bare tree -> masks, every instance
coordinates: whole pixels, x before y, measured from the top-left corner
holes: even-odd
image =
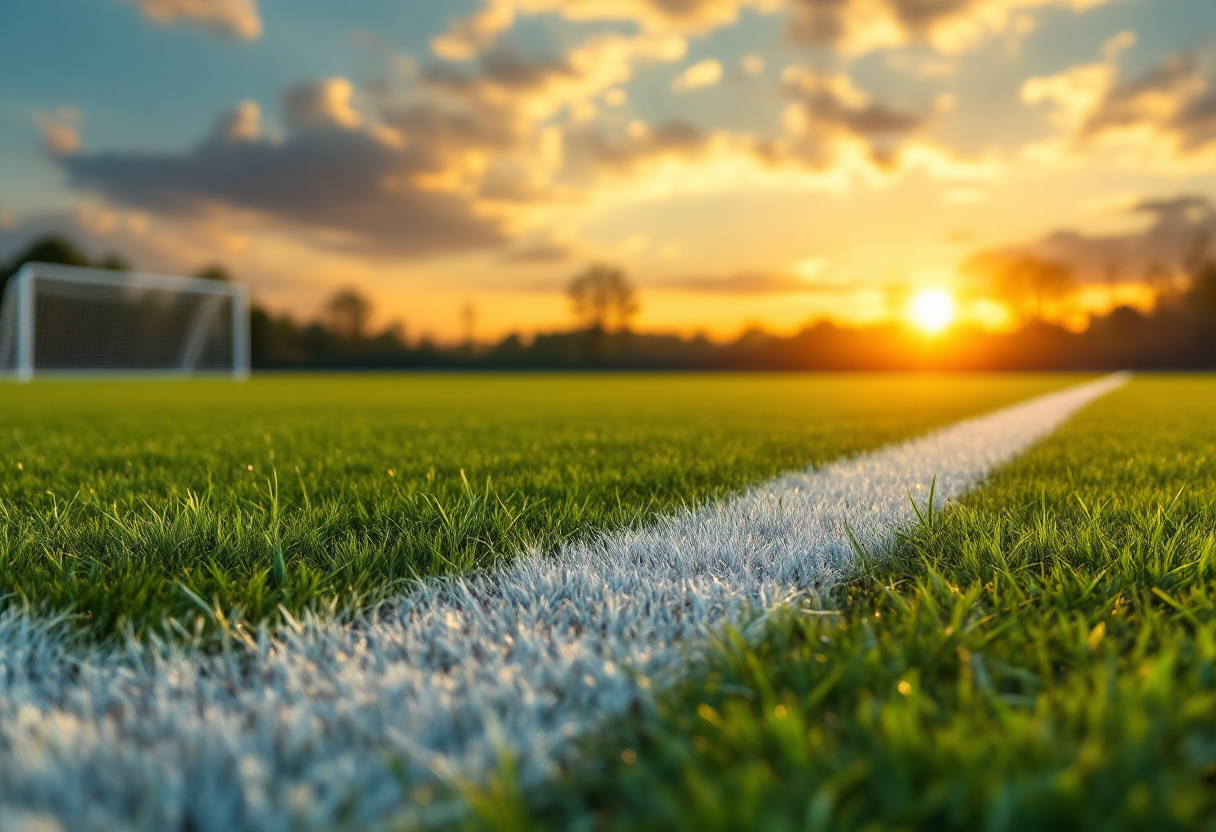
[[[1210,230],[1204,229],[1197,232],[1191,240],[1180,258],[1180,265],[1184,274],[1193,282],[1208,269],[1212,261],[1210,254],[1212,247],[1212,234]]]
[[[1197,233],[1182,258],[1182,264],[1189,283],[1188,294],[1195,310],[1209,327],[1216,326],[1216,258],[1212,254],[1212,232],[1206,229]]]
[[[1121,277],[1121,265],[1118,260],[1111,258],[1106,261],[1104,265],[1104,274],[1106,282],[1108,299],[1112,310],[1118,306],[1118,290]]]
[[[1144,281],[1152,293],[1155,307],[1159,308],[1177,300],[1178,293],[1176,276],[1165,264],[1159,261],[1155,261],[1149,264],[1144,274]]]
[[[1034,321],[1043,321],[1050,311],[1059,311],[1059,307],[1071,294],[1074,288],[1075,274],[1072,268],[1066,264],[1028,254],[988,253],[973,257],[964,264],[964,271],[981,278],[1020,318],[1024,324]]]
[[[639,309],[635,289],[620,269],[605,264],[594,264],[572,279],[567,291],[575,314],[586,329],[601,332],[609,332],[626,328]]]
[[[372,313],[373,305],[368,298],[353,288],[344,288],[335,293],[326,303],[325,314],[333,331],[348,342],[356,342],[364,338],[364,331]]]
[[[462,305],[460,312],[460,318],[464,331],[466,348],[469,353],[473,352],[475,344],[475,331],[477,316],[477,311],[473,302],[469,300]]]

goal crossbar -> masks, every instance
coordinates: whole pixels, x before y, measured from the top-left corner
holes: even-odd
[[[239,379],[247,377],[250,369],[249,292],[243,285],[212,280],[147,273],[98,269],[34,262],[25,264],[8,282],[0,302],[0,374],[5,373],[25,382],[39,375],[173,375],[224,374]],[[71,359],[60,359],[52,365],[39,356],[39,345],[48,322],[39,320],[39,288],[48,289],[58,284],[60,294],[71,292],[74,287],[101,293],[110,304],[133,298],[135,302],[147,295],[197,301],[184,326],[173,326],[177,321],[169,322],[169,342],[162,356],[141,354],[139,366],[123,367],[120,361],[98,367],[94,356],[82,355],[79,368],[71,366]],[[204,349],[215,337],[213,330],[221,324],[225,334],[221,367],[216,365],[215,355],[204,365]],[[85,315],[86,322],[94,328],[105,327],[104,308]],[[166,322],[161,322],[159,336],[165,338]]]

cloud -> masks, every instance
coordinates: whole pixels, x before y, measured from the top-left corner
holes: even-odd
[[[984,252],[984,256],[1003,257],[1031,254],[1067,264],[1075,270],[1077,281],[1083,284],[1098,284],[1110,282],[1142,282],[1158,277],[1170,278],[1182,272],[1195,246],[1199,240],[1216,238],[1216,206],[1208,198],[1195,195],[1184,195],[1166,198],[1139,199],[1126,205],[1122,212],[1143,219],[1146,225],[1141,229],[1118,234],[1090,235],[1070,229],[1055,230],[1028,244]]]
[[[444,57],[468,58],[492,43],[521,17],[552,13],[573,21],[629,21],[650,32],[698,34],[734,24],[745,7],[764,13],[788,12],[790,34],[797,42],[833,46],[852,55],[922,43],[951,54],[971,49],[990,38],[1008,33],[1016,35],[1034,27],[1031,12],[1051,5],[1081,11],[1113,0],[488,0],[480,12],[455,20],[447,32],[432,41],[433,52]]]
[[[847,75],[795,67],[785,71],[781,91],[790,101],[785,112],[785,132],[775,137],[706,129],[687,121],[671,120],[652,125],[631,121],[624,131],[606,131],[596,124],[566,131],[564,173],[570,182],[601,193],[622,187],[636,195],[659,196],[675,193],[756,187],[848,189],[856,180],[879,186],[916,169],[936,178],[974,182],[991,178],[999,172],[999,164],[992,158],[966,159],[919,136],[935,116],[896,108],[857,88]]]
[[[796,100],[787,111],[787,124],[793,124],[793,132],[845,133],[859,137],[896,137],[910,134],[926,124],[927,117],[890,107],[856,87],[849,76],[840,72],[820,72],[804,67],[788,67],[783,74],[784,87],[788,97]]]
[[[185,153],[114,152],[65,156],[68,143],[62,128],[53,134],[71,184],[116,204],[188,218],[230,212],[256,227],[288,226],[317,246],[409,256],[440,254],[502,245],[528,227],[537,212],[582,197],[579,191],[560,180],[564,156],[564,121],[576,123],[595,117],[596,100],[630,78],[638,62],[680,60],[686,47],[678,36],[600,33],[557,56],[527,56],[503,46],[484,50],[471,63],[434,65],[411,71],[407,90],[381,89],[363,95],[346,78],[332,77],[299,84],[285,91],[279,102],[287,134],[266,136],[261,108],[253,101],[242,102],[221,117],[212,133]]]
[[[455,20],[447,32],[433,38],[431,42],[432,51],[440,57],[452,60],[468,59],[476,55],[478,51],[494,42],[498,34],[510,28],[516,17],[516,4],[511,0],[488,0],[484,8],[470,16]]]
[[[77,108],[64,106],[49,112],[37,112],[33,119],[41,132],[46,149],[54,156],[67,156],[78,152],[82,145],[79,132],[83,122],[83,116]]]
[[[282,99],[284,116],[289,126],[302,131],[332,128],[355,129],[362,124],[363,118],[352,106],[354,88],[350,81],[341,77],[332,77],[297,85],[286,92]]]
[[[681,92],[716,85],[722,77],[722,65],[718,60],[706,59],[691,65],[675,78],[671,85],[672,91]]]
[[[1062,6],[1080,11],[1103,4],[1111,0],[789,0],[791,11],[791,34],[802,43],[833,45],[849,54],[861,54],[881,49],[897,48],[914,43],[927,44],[944,53],[955,54],[972,49],[992,37],[1025,28],[1034,21],[1025,17],[1028,12],[1047,6]]]
[[[146,19],[158,25],[172,25],[180,23],[187,23],[199,25],[218,35],[239,40],[257,40],[262,34],[262,23],[255,0],[124,0],[139,7]]]
[[[658,284],[657,288],[709,294],[746,295],[807,294],[837,293],[856,289],[840,282],[811,280],[794,272],[756,270],[736,272],[722,276],[693,276],[674,279]]]
[[[571,180],[589,188],[599,185],[610,186],[614,182],[636,182],[652,176],[656,168],[673,163],[680,166],[694,165],[722,146],[712,135],[685,121],[670,120],[653,126],[633,121],[624,134],[608,135],[601,131],[592,129],[570,131],[567,136],[567,174]]]
[[[755,152],[769,164],[778,166],[795,165],[822,171],[843,167],[850,158],[872,172],[897,171],[911,156],[906,152],[913,147],[912,137],[931,122],[931,116],[899,109],[876,99],[856,86],[848,75],[838,72],[819,72],[809,67],[786,67],[782,77],[782,92],[789,101],[784,111],[785,134],[781,139],[758,141]],[[944,158],[950,155],[944,151],[932,150]],[[925,156],[927,146],[922,144],[919,153]]]
[[[1176,54],[1138,76],[1121,80],[1115,63],[1120,53],[1135,41],[1124,34],[1109,41],[1102,62],[1077,66],[1056,75],[1028,79],[1022,86],[1022,99],[1026,104],[1050,106],[1052,118],[1061,131],[1058,136],[1028,149],[1030,157],[1052,161],[1081,160],[1102,149],[1112,150],[1125,166],[1178,172],[1216,169],[1216,78],[1210,57],[1198,54]]]
[[[451,59],[467,59],[496,41],[499,35],[511,28],[520,15],[557,14],[570,21],[626,21],[636,23],[648,32],[665,34],[705,32],[736,21],[743,6],[770,11],[779,7],[784,0],[487,0],[482,9],[469,16],[457,18],[446,32],[431,40],[432,50],[436,55]]]
[[[564,107],[585,105],[597,96],[631,79],[636,64],[648,62],[673,62],[681,59],[686,51],[686,43],[680,37],[644,35],[635,37],[611,33],[601,33],[590,37],[562,54],[554,56],[527,56],[508,46],[495,46],[479,53],[472,68],[442,64],[424,68],[423,79],[429,89],[458,98],[466,104],[479,109],[489,108],[500,114],[512,113],[530,123],[547,119]]]
[[[221,119],[212,135],[184,154],[119,153],[77,154],[60,160],[75,187],[104,196],[110,202],[172,216],[202,218],[217,212],[233,211],[248,218],[249,225],[283,224],[311,231],[307,239],[320,246],[418,256],[496,245],[506,238],[503,219],[480,207],[471,196],[438,186],[427,178],[447,174],[447,159],[440,148],[412,144],[401,146],[385,139],[381,130],[365,125],[350,108],[345,86],[332,78],[295,88],[286,95],[289,131],[280,143],[266,140],[253,130],[254,110],[247,101]]]
[[[261,110],[260,106],[254,101],[247,100],[239,103],[228,113],[221,117],[216,127],[216,136],[225,143],[232,144],[257,141],[262,137]]]
[[[579,247],[567,240],[547,239],[528,243],[511,249],[500,258],[502,262],[512,265],[545,265],[569,262],[579,253]]]
[[[285,132],[266,131],[261,106],[244,100],[219,118],[213,130],[189,150],[165,153],[125,151],[56,155],[72,186],[114,205],[189,222],[224,220],[244,233],[282,232],[316,248],[410,258],[497,249],[519,262],[559,256],[557,250],[512,244],[562,222],[571,210],[614,202],[745,187],[846,189],[856,181],[882,184],[915,169],[952,180],[983,177],[985,167],[926,141],[920,134],[935,116],[903,110],[872,97],[843,74],[787,69],[780,90],[788,99],[785,133],[772,138],[703,127],[690,122],[628,123],[602,105],[643,63],[673,63],[685,56],[686,41],[670,34],[600,32],[555,55],[527,55],[507,45],[490,45],[466,60],[431,62],[362,90],[343,77],[323,78],[291,86],[278,99]]]

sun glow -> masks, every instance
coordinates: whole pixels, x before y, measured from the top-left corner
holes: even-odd
[[[927,334],[936,334],[948,327],[956,318],[956,305],[953,297],[949,292],[939,289],[930,289],[919,292],[912,298],[909,307],[909,319],[913,325]]]

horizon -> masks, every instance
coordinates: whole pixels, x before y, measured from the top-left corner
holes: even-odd
[[[634,282],[641,305],[633,328],[727,340],[752,327],[787,335],[821,318],[846,326],[912,320],[927,332],[959,324],[1008,329],[1019,313],[960,265],[987,256],[1031,255],[1068,266],[1071,284],[1044,316],[1071,328],[1122,303],[1144,309],[1182,277],[1189,246],[1216,228],[1216,5],[1198,0],[1008,0],[929,6],[909,0],[823,4],[814,0],[631,0],[615,3],[497,0],[442,4],[369,0],[343,6],[246,0],[108,0],[82,6],[51,0],[0,9],[0,260],[47,232],[65,234],[95,258],[112,251],[141,270],[189,275],[218,262],[250,286],[262,306],[310,320],[334,292],[350,286],[375,301],[377,328],[400,319],[414,338],[463,339],[465,305],[474,304],[478,342],[571,328],[567,283],[593,261],[613,264]]]

